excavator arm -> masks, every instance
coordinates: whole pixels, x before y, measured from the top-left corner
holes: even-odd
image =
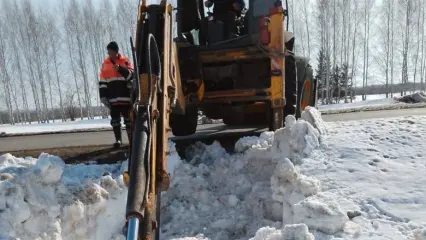
[[[126,234],[128,240],[145,239],[159,239],[159,229],[161,192],[168,189],[170,182],[169,176],[166,171],[169,129],[169,115],[173,108],[183,101],[177,99],[178,91],[176,87],[180,82],[175,71],[178,67],[174,65],[175,60],[172,37],[172,29],[171,20],[173,7],[164,0],[159,4],[147,5],[145,0],[139,3],[136,37],[135,42],[130,38],[135,69],[135,75],[133,91],[133,109],[131,113],[131,126],[132,135],[130,140],[129,161],[128,170],[123,175],[128,188],[126,211]]]

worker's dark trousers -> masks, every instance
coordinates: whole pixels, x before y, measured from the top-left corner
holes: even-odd
[[[127,133],[130,134],[130,123],[129,114],[131,109],[131,105],[118,105],[114,106],[111,106],[110,111],[111,118],[111,122],[110,123],[113,128],[113,130],[115,137],[116,141],[122,141],[121,132],[121,117],[123,117],[124,123],[125,124]]]

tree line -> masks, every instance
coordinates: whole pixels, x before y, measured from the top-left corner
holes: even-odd
[[[57,1],[51,6],[43,6],[41,2],[37,5],[32,0],[2,0],[0,4],[0,38],[0,98],[5,103],[8,119],[3,121],[11,124],[36,121],[40,123],[56,119],[66,120],[74,117],[69,114],[75,110],[78,118],[91,118],[106,111],[93,106],[101,106],[97,91],[99,69],[106,54],[106,45],[111,41],[117,41],[125,55],[130,55],[129,37],[134,33],[137,13],[137,1],[129,0],[103,0],[99,7],[95,7],[93,0],[63,0]]]
[[[425,90],[426,58],[425,31],[425,12],[426,2],[419,0],[388,0],[384,1],[366,0],[304,0],[298,1],[290,0],[290,29],[296,37],[296,53],[311,58],[320,82],[319,96],[324,99],[325,104],[335,103],[335,98],[351,92],[351,87],[358,87],[354,94],[360,94],[365,101],[370,85],[384,85],[386,97],[390,97],[401,88],[404,95],[408,91]],[[344,73],[339,84],[335,83],[337,69],[343,69]]]
[[[52,119],[68,120],[67,109],[76,109],[78,118],[92,118],[96,115],[105,114],[105,108],[92,108],[100,105],[97,86],[99,68],[106,53],[105,45],[112,40],[117,41],[126,56],[130,55],[128,40],[135,30],[138,0],[103,0],[99,6],[95,6],[92,0],[57,0],[52,8],[45,7],[30,0],[2,0],[0,4],[0,34],[0,98],[7,113],[7,122],[11,123],[36,121],[46,122]],[[295,37],[295,54],[309,57],[315,70],[315,76],[320,83],[319,96],[326,105],[340,101],[351,101],[354,95],[362,95],[365,100],[366,95],[378,91],[376,85],[389,97],[400,91],[404,94],[408,91],[425,90],[426,61],[425,14],[426,2],[419,0],[388,0],[384,1],[368,0],[289,0],[289,26]]]

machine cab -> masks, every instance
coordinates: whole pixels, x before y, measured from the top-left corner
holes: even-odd
[[[257,43],[260,39],[264,39],[261,41],[267,41],[267,33],[264,31],[267,26],[269,17],[273,14],[286,14],[287,10],[283,10],[283,3],[279,0],[245,0],[245,8],[240,11],[235,11],[232,7],[232,0],[216,0],[215,4],[220,4],[216,10],[214,5],[208,8],[204,6],[205,0],[178,0],[177,27],[178,39],[184,40],[193,45],[197,45],[204,48],[209,46],[218,45],[230,45],[234,46],[239,45],[251,45]],[[229,6],[229,9],[218,8],[219,6]],[[223,4],[230,1],[231,4]]]

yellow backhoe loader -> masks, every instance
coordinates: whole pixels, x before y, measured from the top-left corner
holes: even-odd
[[[225,124],[233,126],[244,124],[261,124],[273,131],[282,127],[286,115],[294,115],[298,117],[306,106],[316,106],[316,84],[313,80],[311,67],[307,59],[293,55],[294,39],[286,29],[288,22],[287,2],[283,3],[277,0],[246,0],[246,9],[237,13],[230,8],[228,18],[218,18],[215,13],[205,8],[203,0],[175,0],[174,4],[164,1],[148,5],[146,0],[141,0],[139,4],[135,44],[131,39],[136,74],[133,91],[132,134],[130,143],[129,166],[124,175],[129,190],[126,211],[126,229],[127,239],[159,239],[160,207],[161,192],[168,189],[170,180],[166,170],[166,155],[169,132],[178,137],[196,133],[199,111],[213,119],[223,119]]]

